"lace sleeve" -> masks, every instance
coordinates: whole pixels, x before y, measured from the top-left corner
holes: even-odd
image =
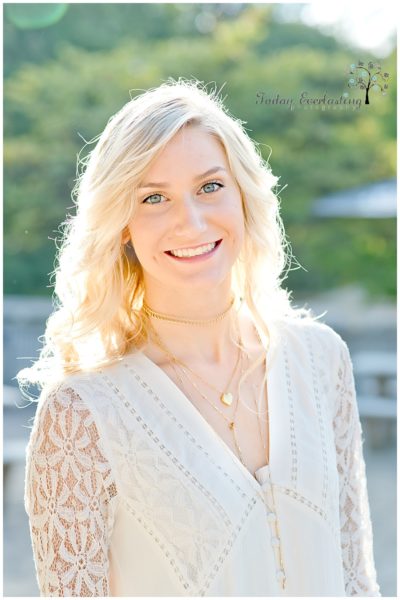
[[[341,541],[346,596],[381,596],[376,577],[373,554],[373,538],[368,497],[366,475],[362,446],[362,432],[356,396],[351,358],[346,344],[341,339],[340,350],[340,362],[337,374],[335,415],[334,420],[335,439],[338,471],[339,475],[339,489]]]
[[[40,400],[27,451],[25,486],[25,509],[28,515],[37,579],[41,596],[109,596],[108,561],[108,546],[112,523],[111,512],[112,499],[116,494],[116,487],[112,477],[110,466],[104,455],[95,423],[90,412],[76,392],[70,387],[60,387]]]

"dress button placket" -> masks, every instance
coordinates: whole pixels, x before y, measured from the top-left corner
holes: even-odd
[[[274,551],[276,566],[276,578],[282,589],[285,589],[286,576],[285,573],[282,556],[281,542],[279,533],[278,522],[275,505],[273,489],[269,471],[268,472],[268,481],[265,482],[263,490],[264,495],[263,499],[267,509],[267,518],[270,528],[271,537],[270,541]]]

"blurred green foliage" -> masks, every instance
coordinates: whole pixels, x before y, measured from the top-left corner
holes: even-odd
[[[387,97],[371,92],[371,104],[356,110],[309,108],[256,104],[257,92],[264,91],[266,95],[298,98],[304,90],[312,97],[339,97],[347,90],[349,64],[357,60],[375,60],[302,23],[278,23],[271,5],[127,4],[70,4],[64,17],[54,25],[43,29],[21,30],[5,17],[4,44],[4,180],[5,254],[4,283],[6,293],[51,294],[48,277],[54,266],[55,238],[66,213],[74,211],[71,194],[76,174],[76,157],[84,143],[100,133],[111,115],[136,94],[171,77],[192,77],[217,84],[231,113],[243,121],[250,136],[260,143],[260,149],[280,179],[281,211],[293,252],[304,269],[292,270],[284,285],[294,290],[318,291],[348,283],[359,283],[372,295],[395,296],[396,265],[395,260],[396,234],[395,219],[316,219],[311,217],[312,204],[324,194],[396,176],[396,60],[395,51],[381,63],[391,75]],[[362,91],[350,91],[351,97],[363,99]]]

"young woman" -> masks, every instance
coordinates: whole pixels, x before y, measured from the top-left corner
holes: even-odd
[[[380,595],[374,564],[361,429],[347,344],[330,327],[315,320],[308,310],[292,308],[288,292],[281,287],[287,247],[274,188],[278,182],[240,122],[229,114],[216,92],[209,93],[197,81],[169,80],[129,101],[108,123],[77,182],[77,213],[67,224],[56,273],[57,308],[47,323],[46,342],[39,361],[29,370],[18,374],[21,385],[35,381],[43,387],[27,451],[25,507],[28,514],[39,588],[43,596],[306,596]]]

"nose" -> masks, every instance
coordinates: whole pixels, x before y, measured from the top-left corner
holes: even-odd
[[[191,195],[187,195],[177,204],[175,218],[175,233],[180,236],[189,238],[196,234],[200,233],[206,230],[206,220],[204,212],[204,207],[200,206],[198,201]]]

